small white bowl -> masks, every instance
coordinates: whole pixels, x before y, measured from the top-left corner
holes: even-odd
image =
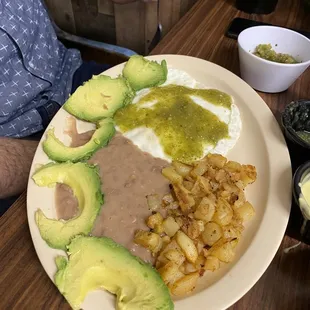
[[[255,26],[242,31],[238,37],[238,43],[239,57],[241,76],[250,86],[259,91],[270,93],[275,93],[284,91],[290,87],[303,72],[307,69],[310,64],[310,40],[306,37],[294,31],[285,28],[272,26]],[[273,49],[278,53],[284,53],[292,56],[301,63],[293,64],[285,64],[269,61],[256,56],[253,53],[259,44],[271,44]]]

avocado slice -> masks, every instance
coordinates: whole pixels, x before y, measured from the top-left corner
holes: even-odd
[[[89,159],[94,152],[103,147],[107,145],[115,133],[115,129],[113,121],[110,117],[102,120],[98,123],[97,128],[89,142],[81,146],[77,147],[70,147],[65,145],[55,136],[54,132],[54,128],[48,130],[46,139],[43,143],[43,149],[50,159],[59,162],[65,162],[67,161],[76,162]]]
[[[116,111],[131,102],[135,94],[126,79],[122,77],[114,78],[114,79],[109,76],[103,75],[95,75],[88,81],[78,88],[66,102],[64,105],[64,110],[82,120],[91,122],[95,122],[103,118],[112,117]]]
[[[134,256],[126,249],[109,238],[103,237],[76,236],[66,248],[70,259],[66,262],[64,256],[59,256],[55,259],[58,270],[55,275],[55,283],[59,290],[65,297],[73,309],[78,310],[88,293],[97,289],[103,288],[113,294],[117,294],[116,305],[116,309],[123,310],[168,310],[175,309],[167,287],[157,272],[153,267]]]
[[[166,61],[164,59],[160,64],[155,61],[151,61],[146,59],[142,56],[138,55],[135,55],[130,57],[130,58],[125,65],[123,69],[123,75],[129,82],[132,88],[136,91],[140,90],[144,88],[157,86],[162,84],[166,81],[168,72]]]
[[[66,246],[70,242],[71,238],[78,234],[87,234],[91,232],[94,223],[103,203],[103,196],[101,190],[101,184],[98,172],[97,167],[89,165],[85,163],[74,163],[69,162],[65,163],[52,163],[45,165],[35,172],[32,178],[38,186],[45,186],[52,187],[59,183],[63,183],[71,187],[77,199],[80,213],[73,218],[67,221],[63,220],[50,219],[45,216],[40,208],[35,212],[35,219],[42,238],[46,241],[49,246],[53,248],[65,250]]]

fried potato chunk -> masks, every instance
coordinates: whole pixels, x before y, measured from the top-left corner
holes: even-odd
[[[170,290],[173,295],[178,296],[183,296],[193,291],[195,288],[200,275],[199,276],[199,272],[194,272],[189,274],[188,274],[181,278],[176,281],[175,283],[170,286]]]
[[[162,240],[160,236],[158,234],[146,231],[141,230],[137,230],[135,234],[134,241],[135,243],[147,248],[153,253],[156,253],[160,251],[162,247]]]

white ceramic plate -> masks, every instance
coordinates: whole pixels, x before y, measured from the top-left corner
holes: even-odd
[[[158,61],[166,59],[169,66],[186,71],[195,79],[208,87],[213,87],[228,93],[233,96],[240,110],[243,126],[240,138],[234,148],[227,155],[229,159],[256,166],[258,174],[258,179],[247,191],[248,200],[253,204],[256,210],[256,217],[247,225],[242,239],[238,246],[234,262],[226,265],[218,271],[213,273],[209,272],[204,276],[194,294],[186,298],[174,301],[176,310],[201,309],[225,309],[242,297],[258,280],[267,268],[276,253],[284,234],[290,213],[291,199],[291,167],[289,155],[286,144],[278,125],[269,108],[256,92],[241,79],[229,71],[215,64],[193,57],[173,55],[150,56],[149,58]],[[46,215],[51,217],[55,216],[53,193],[53,189],[38,187],[29,177],[27,203],[28,221],[33,242],[39,258],[47,274],[52,280],[56,269],[54,257],[63,251],[50,249],[40,236],[39,231],[35,223],[34,213],[40,207]],[[104,291],[98,291],[89,294],[83,304],[83,309],[92,310],[99,309],[110,310],[114,309],[114,297]],[[56,135],[67,141],[67,137],[63,133],[68,113],[61,108],[50,124],[56,128]],[[42,139],[35,154],[32,166],[30,176],[34,173],[37,164],[43,164],[49,161],[42,149]],[[115,77],[122,72],[123,63],[108,70],[105,74]],[[92,128],[91,124],[79,121],[77,126],[81,132]]]

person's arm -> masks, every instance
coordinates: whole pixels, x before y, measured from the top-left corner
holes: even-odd
[[[26,188],[30,169],[33,157],[39,141],[22,140],[9,138],[0,137],[0,199],[7,198],[11,196],[19,194],[23,192]]]

